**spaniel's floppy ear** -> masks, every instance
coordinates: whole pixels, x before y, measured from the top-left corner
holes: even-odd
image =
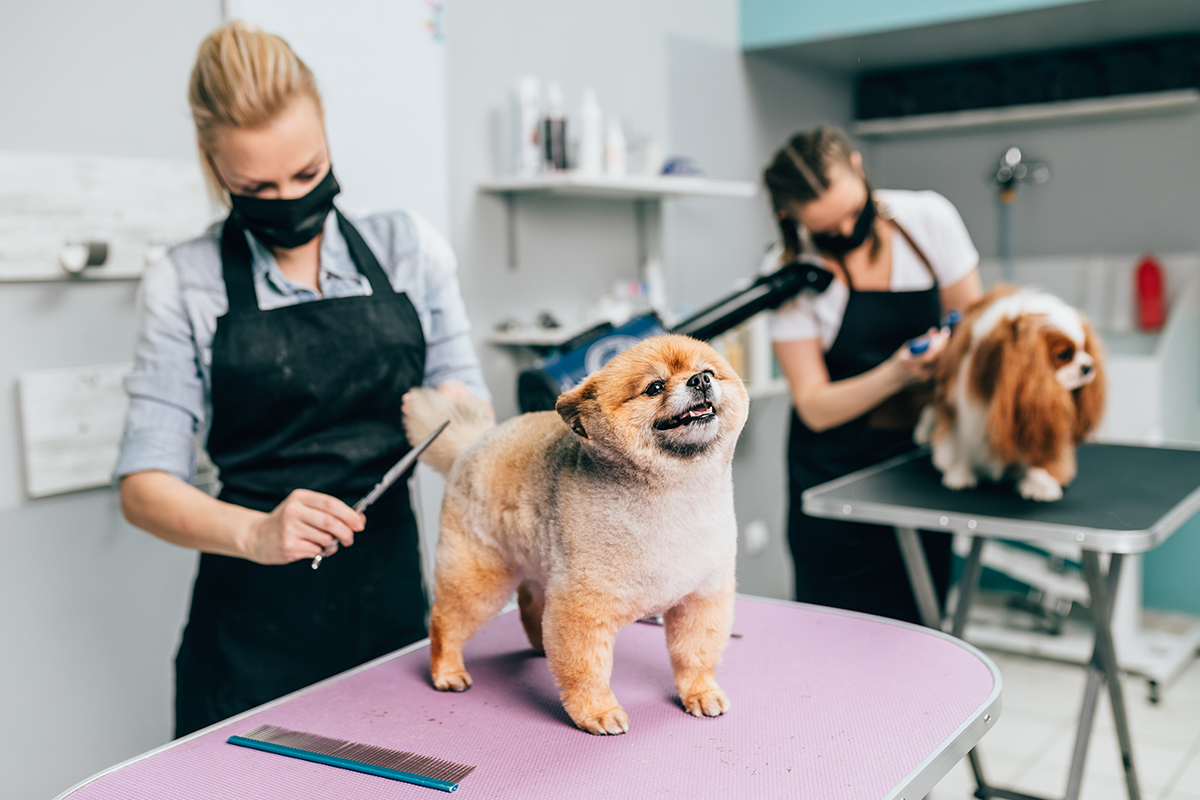
[[[571,390],[560,395],[556,404],[556,410],[570,428],[583,439],[589,439],[584,422],[588,405],[595,403],[595,393],[593,382],[589,380]]]
[[[1106,391],[1105,352],[1102,344],[1091,325],[1084,319],[1085,344],[1083,349],[1093,357],[1094,379],[1075,391],[1076,420],[1074,436],[1076,442],[1081,441],[1099,426],[1104,412]]]
[[[1036,321],[1024,316],[1000,321],[979,345],[971,371],[971,380],[977,391],[990,401],[987,422],[988,439],[997,457],[1008,463],[1046,464],[1054,460],[1072,435],[1074,411],[1071,397],[1059,385],[1050,366],[1044,341]]]

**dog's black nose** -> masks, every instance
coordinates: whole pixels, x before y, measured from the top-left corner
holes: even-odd
[[[1087,376],[1092,370],[1092,366],[1088,364],[1082,364],[1080,368],[1082,376]]]
[[[687,382],[687,386],[691,388],[706,392],[710,388],[712,381],[711,377],[707,372],[703,372],[693,375]]]

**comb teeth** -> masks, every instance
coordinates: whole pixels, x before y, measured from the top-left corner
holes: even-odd
[[[386,769],[410,773],[436,780],[458,783],[476,767],[404,751],[393,750],[385,747],[351,742],[269,725],[261,725],[241,737],[370,765]]]

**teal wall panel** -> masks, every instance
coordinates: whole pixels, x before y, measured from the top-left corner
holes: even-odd
[[[1160,547],[1144,555],[1144,605],[1149,608],[1200,614],[1200,514],[1187,522]]]
[[[1071,4],[1090,0],[921,0],[917,2],[896,2],[892,0],[843,0],[837,3],[819,2],[812,0],[742,0],[742,43],[744,49],[750,50],[944,23]]]

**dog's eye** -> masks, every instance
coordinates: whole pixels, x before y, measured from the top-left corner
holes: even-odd
[[[1064,347],[1056,352],[1054,356],[1057,361],[1064,364],[1070,362],[1074,357],[1074,348],[1068,347]]]
[[[661,394],[665,389],[665,382],[661,380],[656,380],[649,385],[644,392],[645,395],[653,397]]]

